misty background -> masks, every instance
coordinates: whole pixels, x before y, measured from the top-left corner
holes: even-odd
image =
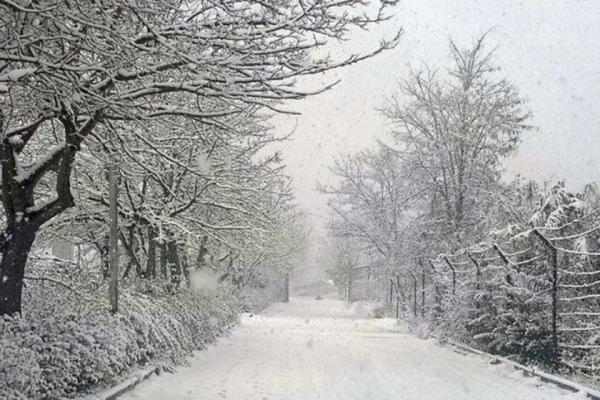
[[[328,169],[338,155],[351,153],[374,145],[377,139],[385,139],[392,128],[384,116],[377,111],[392,96],[398,92],[398,83],[408,77],[410,67],[417,70],[426,65],[443,71],[449,63],[448,43],[451,38],[462,48],[468,47],[483,34],[488,32],[486,43],[488,51],[495,47],[494,62],[502,68],[500,74],[516,85],[533,115],[530,121],[537,129],[523,135],[518,151],[506,165],[505,179],[510,180],[518,173],[525,178],[553,182],[565,178],[568,187],[577,190],[589,181],[599,181],[600,136],[597,131],[600,121],[597,106],[600,102],[600,2],[593,0],[496,1],[492,0],[403,0],[394,9],[394,16],[388,21],[367,32],[353,31],[350,40],[327,49],[332,55],[364,52],[375,49],[381,40],[391,38],[400,27],[405,32],[399,45],[394,49],[350,67],[302,80],[299,88],[312,89],[341,80],[333,89],[305,100],[290,103],[286,108],[302,115],[276,115],[272,121],[274,129],[280,134],[294,132],[293,137],[282,145],[283,159],[293,180],[298,202],[307,215],[308,225],[311,229],[310,248],[300,280],[325,278],[323,261],[327,198],[316,190],[316,182],[329,183],[333,178]]]

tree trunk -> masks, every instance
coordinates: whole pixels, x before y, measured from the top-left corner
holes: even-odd
[[[136,271],[136,275],[140,278],[145,279],[147,276],[147,271],[143,268],[138,256],[139,246],[139,240],[135,234],[135,227],[131,226],[129,229],[129,245],[130,257],[129,262],[136,266],[135,267]]]
[[[32,165],[25,177],[21,175],[19,155],[23,152],[26,145],[46,118],[41,118],[36,122],[13,132],[13,136],[4,135],[0,143],[0,162],[1,202],[4,210],[6,230],[1,240],[0,249],[2,256],[0,263],[0,315],[21,313],[21,297],[24,272],[30,250],[40,227],[45,223],[74,205],[70,182],[75,156],[79,150],[82,141],[94,128],[100,119],[102,111],[98,110],[82,124],[78,124],[77,117],[60,100],[61,110],[56,116],[64,128],[64,141],[54,150],[50,151],[37,162]],[[55,183],[56,198],[36,208],[34,196],[36,186],[44,176],[52,171],[56,174]],[[5,133],[7,128],[2,111],[0,109],[0,130]],[[12,137],[19,138],[18,142],[11,140]]]
[[[7,240],[3,247],[2,259],[0,262],[0,315],[11,315],[17,313],[21,314],[21,298],[25,267],[28,257],[29,252],[32,246],[39,228],[39,224],[30,221],[26,222],[17,223],[14,230],[6,233]]]
[[[290,276],[289,272],[286,272],[284,276],[283,289],[283,297],[282,301],[288,303],[289,303],[289,292]]]
[[[186,286],[190,288],[190,275],[188,259],[185,247],[182,250],[180,260],[182,272],[184,278],[186,282]]]
[[[161,243],[160,254],[160,267],[161,277],[165,279],[166,281],[167,277],[167,266],[168,262],[167,247],[166,243]]]
[[[95,243],[99,253],[101,262],[101,269],[103,281],[104,280],[108,279],[109,275],[109,238],[107,234],[105,237]]]
[[[156,277],[156,233],[153,227],[149,225],[148,230],[148,249],[147,264],[146,268],[147,272],[147,277],[153,279]]]
[[[144,278],[145,271],[143,271],[140,263],[136,256],[135,251],[135,239],[133,230],[129,230],[129,239],[126,238],[124,234],[120,231],[121,241],[125,248],[127,252],[129,257],[129,261],[126,268],[125,272],[123,274],[122,279],[126,279],[128,277],[131,270],[133,266],[135,266],[135,270],[138,277]]]
[[[207,242],[209,237],[205,236],[202,239],[199,251],[197,256],[196,263],[196,269],[202,269],[205,265],[206,261],[205,258],[206,254],[207,256],[208,250],[206,247]]]
[[[179,287],[181,280],[181,263],[179,257],[177,245],[175,241],[172,241],[168,243],[167,249],[169,257],[168,256],[169,261],[171,277],[171,282],[175,288]]]

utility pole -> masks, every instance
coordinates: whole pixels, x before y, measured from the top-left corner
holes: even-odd
[[[117,202],[118,198],[118,184],[119,176],[118,167],[115,162],[111,162],[108,167],[109,171],[109,213],[110,229],[109,252],[109,293],[111,313],[118,313],[118,277],[119,273],[118,268],[119,257],[118,248],[118,206]]]

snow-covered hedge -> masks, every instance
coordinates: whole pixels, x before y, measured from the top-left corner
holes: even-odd
[[[56,289],[49,284],[37,284],[25,291],[30,306],[22,318],[4,317],[0,322],[0,399],[52,399],[69,397],[117,382],[124,375],[133,369],[152,361],[180,364],[193,350],[200,349],[220,336],[235,322],[242,307],[239,297],[231,288],[221,287],[219,291],[199,292],[188,290],[173,294],[155,292],[151,295],[142,294],[133,289],[123,292],[120,299],[120,314],[114,315],[109,314],[104,290],[88,293],[84,300],[73,294],[69,296],[57,296]]]
[[[597,385],[600,380],[597,367],[600,362],[600,303],[598,299],[600,268],[600,196],[596,185],[588,185],[583,193],[574,194],[567,191],[562,182],[552,187],[526,226],[509,225],[505,228],[492,231],[486,241],[436,259],[438,267],[433,271],[426,289],[428,312],[424,323],[418,320],[410,323],[414,329],[428,326],[440,337],[448,337],[483,351],[504,356],[519,362],[540,366],[570,375],[585,375]],[[556,272],[549,249],[545,240],[549,240],[557,256]],[[553,313],[556,313],[556,332],[553,331]],[[410,279],[405,286],[410,289]],[[410,313],[410,303],[406,307]]]
[[[485,279],[479,288],[463,286],[456,296],[448,296],[443,303],[444,311],[439,321],[438,332],[451,337],[458,341],[486,352],[512,358],[519,362],[550,366],[554,362],[552,350],[550,323],[551,305],[548,290],[533,290],[530,276],[514,272],[510,275],[514,281],[512,285],[505,281],[506,275],[504,268],[490,266],[484,271]]]

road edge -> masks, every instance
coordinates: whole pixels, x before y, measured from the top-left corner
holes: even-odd
[[[562,377],[558,376],[542,371],[535,367],[523,365],[503,357],[484,352],[473,348],[453,340],[447,340],[446,344],[476,355],[492,360],[496,360],[502,363],[512,366],[514,369],[522,371],[531,376],[539,377],[543,382],[550,383],[567,390],[577,393],[585,394],[586,397],[591,400],[600,400],[600,391],[595,390]]]
[[[143,381],[149,378],[153,373],[159,374],[161,370],[159,366],[151,366],[134,373],[128,378],[121,382],[107,389],[86,396],[80,399],[83,400],[116,400],[121,395],[132,389]]]
[[[125,393],[128,392],[134,388],[140,383],[151,377],[155,372],[158,376],[163,370],[160,365],[152,365],[131,374],[128,378],[117,384],[111,387],[82,397],[78,397],[79,400],[115,400]],[[239,323],[237,320],[224,328],[222,333],[217,337],[221,337],[230,333]]]

